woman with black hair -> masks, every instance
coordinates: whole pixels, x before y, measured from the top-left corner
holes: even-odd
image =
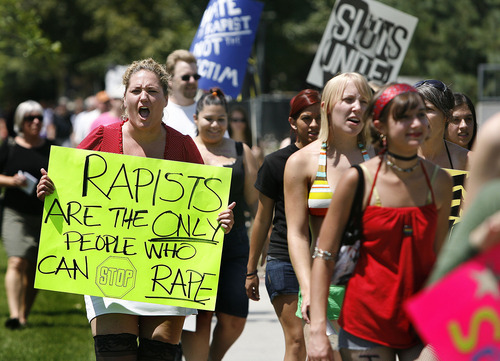
[[[303,361],[306,357],[306,350],[301,319],[296,316],[298,301],[299,284],[290,259],[287,238],[287,229],[284,199],[284,187],[283,183],[285,164],[290,156],[297,151],[318,138],[321,124],[320,106],[321,98],[319,91],[309,89],[304,89],[291,99],[288,122],[296,137],[295,141],[291,144],[266,156],[263,164],[259,170],[255,186],[259,191],[259,200],[257,213],[252,229],[249,260],[247,267],[246,288],[248,297],[255,301],[260,301],[259,286],[259,277],[257,273],[258,262],[268,236],[268,232],[272,221],[272,230],[269,240],[269,247],[266,260],[266,275],[265,280],[267,292],[282,327],[285,339],[285,361]]]
[[[419,152],[420,156],[438,165],[443,168],[457,170],[465,170],[468,160],[468,150],[444,139],[446,125],[452,118],[452,110],[455,104],[452,90],[445,84],[441,81],[432,79],[417,82],[414,86],[423,97],[429,122],[430,132],[428,137],[421,146]]]
[[[462,93],[454,93],[454,107],[452,110],[452,117],[446,124],[445,139],[469,150],[471,150],[475,140],[478,127],[474,105],[469,97]]]
[[[250,149],[246,144],[224,137],[228,127],[228,111],[226,98],[221,89],[214,88],[202,96],[197,103],[194,119],[198,130],[198,136],[194,139],[205,164],[231,168],[233,172],[231,182],[230,199],[236,201],[236,206],[233,211],[235,223],[231,232],[224,239],[215,311],[209,311],[199,310],[196,322],[196,332],[183,331],[182,339],[183,355],[187,361],[210,360],[214,361],[221,360],[228,350],[241,334],[244,328],[248,311],[248,299],[245,288],[246,269],[249,250],[249,242],[244,212],[248,208],[254,217],[257,205],[258,193],[254,186],[258,168],[257,163]],[[211,325],[214,313],[218,319],[211,336]]]

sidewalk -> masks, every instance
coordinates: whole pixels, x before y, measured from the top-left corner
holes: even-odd
[[[285,347],[283,332],[267,293],[264,278],[260,276],[259,288],[261,300],[257,302],[250,300],[249,309],[249,313],[243,333],[235,343],[229,350],[224,358],[224,361],[278,361],[283,360]]]

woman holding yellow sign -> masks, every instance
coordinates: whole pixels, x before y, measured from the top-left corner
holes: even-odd
[[[202,164],[203,160],[194,143],[189,136],[185,136],[162,123],[163,110],[168,101],[168,74],[163,67],[152,59],[147,59],[133,62],[122,77],[125,86],[124,105],[127,117],[126,121],[96,128],[78,146],[83,149]],[[91,296],[85,296],[87,312],[95,342],[96,359],[109,361],[118,360],[178,360],[180,352],[180,337],[185,316],[197,313],[194,309]],[[54,192],[55,186],[47,175],[46,171],[42,169],[42,177],[37,187],[37,195],[40,200]],[[218,220],[226,232],[232,228],[234,203],[225,211],[220,213]]]

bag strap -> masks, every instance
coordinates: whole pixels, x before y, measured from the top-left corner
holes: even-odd
[[[365,182],[363,171],[359,165],[352,165],[358,172],[358,180],[355,195],[351,207],[349,215],[348,221],[344,230],[344,236],[341,245],[353,245],[355,241],[361,239],[362,231],[362,216],[363,210],[362,210],[364,194]]]
[[[357,164],[352,166],[358,171],[358,181],[355,196],[353,202],[352,209],[351,207],[350,217],[359,218],[358,222],[361,220],[362,208],[364,195],[365,181],[363,171],[360,166]]]

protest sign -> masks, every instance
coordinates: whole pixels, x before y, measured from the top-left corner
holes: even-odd
[[[364,75],[369,81],[374,81],[381,84],[396,80],[398,74],[418,21],[417,18],[378,2],[370,0],[338,0],[335,5],[330,17],[311,68],[307,78],[307,82],[318,87],[322,87],[333,76],[340,72],[357,72]]]
[[[236,98],[240,93],[247,67],[247,63],[253,44],[263,6],[260,2],[249,0],[211,0],[206,9],[190,49],[197,59],[198,71],[202,78],[198,81],[199,88],[207,90],[214,86],[220,88],[229,96]]]
[[[49,290],[211,310],[214,310],[224,233],[217,221],[218,214],[227,208],[232,170],[227,168],[52,146],[49,163],[49,174],[56,187],[56,192],[45,199],[40,244],[36,272],[35,287]]]
[[[430,343],[436,351],[441,360],[452,360],[456,361],[475,360],[479,361],[494,360],[500,360],[500,291],[499,287],[500,267],[500,244],[490,251],[484,253],[465,263],[428,289],[421,292],[408,302],[407,308],[418,332],[425,342]]]

